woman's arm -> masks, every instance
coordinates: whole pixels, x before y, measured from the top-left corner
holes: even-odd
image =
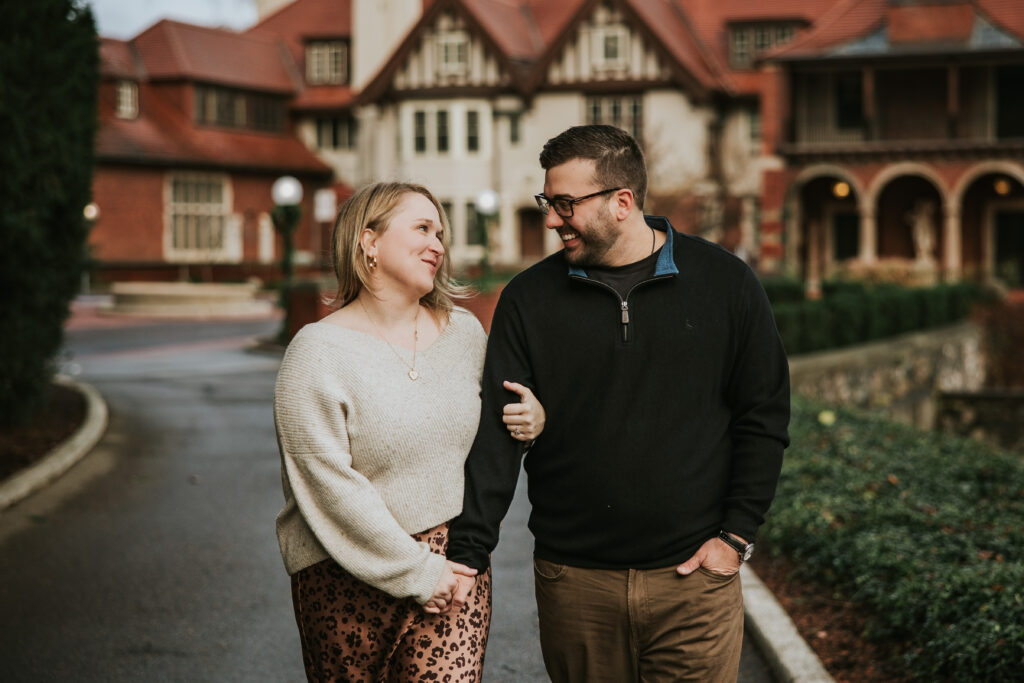
[[[275,390],[274,414],[286,491],[294,501],[304,521],[325,551],[355,577],[396,597],[413,597],[422,604],[434,596],[445,569],[444,557],[431,552],[426,544],[416,542],[398,523],[374,486],[365,476],[353,468],[346,419],[354,401],[346,393],[343,380],[330,371],[330,353],[314,340],[297,337],[282,362]]]

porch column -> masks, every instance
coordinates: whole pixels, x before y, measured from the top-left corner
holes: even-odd
[[[780,213],[784,213],[785,217],[782,227],[785,236],[783,260],[783,274],[801,279],[807,275],[806,264],[800,262],[799,256],[802,238],[800,227],[802,222],[802,211],[798,200],[794,197],[788,199],[785,203],[785,211]]]
[[[820,253],[822,221],[815,219],[808,222],[807,265],[806,291],[808,298],[821,298],[821,277],[822,267]]]
[[[861,207],[860,212],[859,251],[859,260],[864,264],[869,265],[875,263],[877,259],[876,228],[875,216],[873,211]]]
[[[950,203],[945,206],[944,243],[945,247],[943,263],[944,276],[946,280],[959,280],[961,275],[962,260],[961,245],[961,228],[960,207]]]

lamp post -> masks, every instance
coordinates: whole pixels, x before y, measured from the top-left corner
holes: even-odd
[[[80,288],[81,293],[85,294],[91,292],[90,272],[92,265],[92,260],[89,253],[89,248],[87,244],[85,247],[86,253],[86,266],[82,271],[81,275]],[[87,226],[90,231],[100,216],[100,207],[96,202],[91,202],[83,208],[83,218]]]
[[[491,272],[489,256],[489,238],[487,228],[487,219],[497,213],[499,202],[499,195],[493,190],[488,188],[477,194],[474,202],[483,253],[480,263],[482,279],[486,281]]]
[[[275,207],[271,210],[271,218],[275,228],[282,235],[283,251],[281,264],[282,278],[280,294],[280,302],[285,314],[282,328],[278,339],[283,342],[288,342],[290,327],[290,294],[293,272],[294,232],[298,225],[301,214],[300,204],[303,194],[302,184],[293,176],[282,176],[272,184],[271,195]]]

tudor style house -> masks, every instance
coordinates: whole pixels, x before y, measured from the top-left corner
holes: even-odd
[[[310,198],[320,188],[334,188],[342,197],[354,187],[383,178],[424,182],[442,199],[452,223],[454,259],[463,266],[487,260],[511,267],[525,265],[560,247],[532,199],[544,183],[537,157],[546,139],[579,123],[609,123],[631,131],[644,147],[651,173],[647,212],[668,215],[676,227],[718,241],[766,271],[805,276],[813,285],[836,273],[900,265],[917,275],[952,277],[1020,272],[1021,248],[1021,71],[1024,9],[1004,0],[789,0],[760,3],[734,0],[260,0],[260,22],[241,34],[163,21],[129,42],[103,41],[104,84],[96,193],[101,212],[92,243],[98,260],[159,264],[234,264],[229,272],[254,273],[279,250],[268,220],[270,181],[284,172],[301,178]],[[195,174],[218,174],[222,191],[217,248],[183,249],[174,225],[205,225],[178,213],[174,183]],[[326,248],[330,225],[312,221],[310,205],[298,237],[299,257],[313,265]],[[138,121],[117,114],[118,106],[132,107],[126,81],[137,83]],[[110,189],[148,178],[151,189],[111,194]],[[476,201],[487,191],[497,202],[485,216]],[[125,259],[116,250],[136,240]]]

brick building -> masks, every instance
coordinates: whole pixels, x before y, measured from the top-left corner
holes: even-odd
[[[271,273],[277,243],[268,222],[269,184],[284,172],[301,178],[307,190],[306,221],[298,236],[299,261],[314,264],[326,245],[325,226],[311,221],[313,192],[336,182],[343,189],[386,178],[425,182],[446,205],[453,227],[453,259],[472,264],[487,254],[493,263],[522,266],[557,248],[531,197],[544,183],[536,158],[545,139],[571,125],[600,122],[623,126],[642,140],[651,171],[649,212],[668,214],[678,227],[721,242],[767,271],[806,276],[813,290],[823,278],[842,272],[890,267],[933,278],[1020,273],[1024,224],[1023,117],[1024,9],[1007,0],[779,0],[565,0],[266,0],[259,23],[241,34],[163,21],[129,42],[105,41],[96,197],[101,211],[93,237],[94,253],[108,272],[188,272]],[[175,201],[175,192],[217,192],[221,208]],[[499,202],[494,216],[478,216],[475,199],[485,190],[495,191]],[[210,222],[205,213],[218,216],[205,238],[187,236]]]
[[[791,272],[806,279],[812,292],[823,279],[844,272],[917,281],[995,276],[1019,287],[1024,270],[1024,5],[1000,0],[950,1],[844,0],[794,41],[767,56],[765,72],[772,79],[774,95],[763,100],[766,151],[774,152],[783,163],[764,174],[762,231],[782,236],[777,254]]]
[[[295,138],[289,124],[288,105],[297,91],[293,75],[276,42],[164,20],[129,41],[104,39],[101,44],[101,76],[93,199],[99,210],[89,240],[99,280],[164,279],[242,279],[253,276],[275,276],[280,247],[269,217],[272,182],[283,174],[297,177],[304,184],[303,219],[295,237],[300,262],[314,262],[322,244],[311,214],[314,191],[330,183],[333,171]]]

